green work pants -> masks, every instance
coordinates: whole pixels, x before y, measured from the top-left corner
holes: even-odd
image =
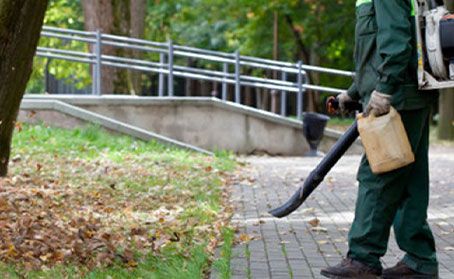
[[[396,240],[400,249],[406,252],[403,262],[412,269],[425,274],[434,274],[438,272],[434,238],[427,222],[427,212],[429,196],[428,145],[429,131],[429,108],[400,112],[415,158],[415,162],[403,168],[385,174],[377,175],[373,174],[365,155],[362,160],[358,172],[359,187],[355,213],[355,218],[349,233],[349,249],[348,256],[369,266],[381,269],[380,257],[385,255],[391,227],[393,224]]]

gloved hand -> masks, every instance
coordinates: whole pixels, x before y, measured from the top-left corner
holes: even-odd
[[[345,103],[347,102],[351,102],[354,100],[345,92],[338,95],[337,94],[337,99],[339,103],[339,107],[342,113],[343,112],[345,111]]]
[[[375,110],[374,111],[375,116],[378,116],[386,114],[390,111],[392,96],[387,94],[382,93],[375,91],[374,90],[364,113],[369,114],[371,110]]]

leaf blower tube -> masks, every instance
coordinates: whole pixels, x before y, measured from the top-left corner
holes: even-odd
[[[281,218],[288,215],[297,209],[318,186],[324,179],[326,175],[355,141],[359,137],[359,133],[357,129],[357,123],[356,120],[351,126],[336,143],[317,166],[304,181],[303,185],[296,192],[286,203],[279,207],[268,212],[276,217]]]

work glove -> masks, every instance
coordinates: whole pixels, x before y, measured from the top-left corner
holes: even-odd
[[[337,94],[337,99],[339,103],[339,107],[342,113],[343,112],[345,111],[345,103],[347,102],[351,102],[354,100],[345,92],[338,95]]]
[[[376,116],[378,116],[386,114],[390,111],[392,96],[387,94],[382,93],[375,91],[373,91],[373,92],[370,99],[365,111],[366,115],[368,115],[373,109],[375,117]]]

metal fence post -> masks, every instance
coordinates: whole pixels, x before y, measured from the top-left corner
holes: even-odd
[[[159,97],[163,97],[164,95],[164,88],[165,82],[164,75],[163,73],[159,73],[159,78],[158,91],[158,95]],[[162,66],[165,62],[165,55],[164,53],[160,53],[160,63]],[[161,69],[163,69],[162,67],[161,65]]]
[[[168,79],[168,96],[173,97],[174,93],[174,85],[173,66],[174,61],[173,50],[173,44],[172,40],[169,40],[168,45],[168,68],[169,72]]]
[[[101,30],[97,29],[96,32],[96,43],[95,47],[96,65],[96,72],[95,76],[96,82],[96,92],[95,90],[96,95],[101,96],[102,94],[102,37]]]
[[[297,79],[298,85],[297,106],[297,114],[298,120],[302,120],[303,106],[303,91],[302,84],[303,80],[302,71],[302,61],[298,61],[298,75]]]
[[[224,82],[222,84],[222,100],[226,101],[227,99],[227,84],[228,83]],[[228,65],[229,64],[225,63],[223,65],[223,73],[225,74],[224,76],[225,80],[227,77],[228,69]]]
[[[285,90],[282,90],[281,93],[281,116],[285,117],[286,115],[286,106],[287,94]],[[286,81],[287,79],[287,72],[282,72],[282,81]]]
[[[93,64],[91,64],[92,74],[92,95],[97,95],[97,68],[96,49],[96,45],[94,45],[93,48],[93,52],[95,63]],[[47,71],[46,73],[46,88],[48,83],[47,80]]]
[[[240,54],[238,49],[235,53],[235,80],[236,78],[235,85],[235,101],[236,103],[240,103],[241,101],[241,93],[240,74]]]

